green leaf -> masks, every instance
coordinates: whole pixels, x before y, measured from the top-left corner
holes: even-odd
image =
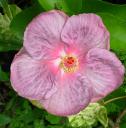
[[[8,111],[14,106],[17,101],[17,95],[15,95],[6,103],[5,110]]]
[[[65,127],[57,125],[48,125],[47,128],[68,128],[66,127]]]
[[[18,50],[21,46],[21,39],[15,34],[17,33],[12,32],[9,27],[10,23],[12,19],[10,18],[6,12],[7,11],[4,11],[4,15],[3,16],[0,12],[0,45],[1,43],[0,47],[0,51],[5,51],[14,50]],[[20,8],[19,8],[15,5],[8,5],[9,8],[11,13],[10,13],[13,17],[19,13],[21,11]]]
[[[38,0],[38,1],[42,8],[43,7],[46,11],[55,9],[64,10],[62,11],[69,13],[67,14],[72,14],[72,13],[65,0]]]
[[[126,128],[126,123],[122,123],[120,126],[120,128]]]
[[[123,21],[126,22],[126,12],[125,14],[126,10],[126,3],[125,5],[113,4],[105,1],[97,0],[84,0],[83,3],[83,11],[86,12],[96,13],[103,12],[112,14],[118,18],[118,19]]]
[[[41,10],[38,6],[34,5],[36,6],[30,7],[24,10],[14,17],[10,25],[11,30],[13,30],[19,37],[23,39],[23,35],[26,27],[28,24],[33,18],[34,17],[39,14],[42,10],[42,8]]]
[[[70,15],[77,14],[81,12],[82,12],[82,1],[84,0],[51,0],[53,1],[49,0],[38,0],[38,1],[43,8],[47,11],[47,10],[58,9],[63,11]]]
[[[104,1],[98,0],[87,0],[83,1],[83,11],[87,13],[94,13],[99,14],[102,18],[105,24],[110,32],[111,46],[112,49],[118,51],[116,50],[121,50],[125,51],[126,49],[126,38],[125,40],[126,34],[126,14],[125,16],[126,5],[122,5],[112,4]]]
[[[2,7],[4,12],[10,21],[12,20],[14,16],[18,14],[20,11],[21,13],[21,9],[17,6],[13,4],[9,5],[7,2],[7,0],[1,0],[0,3],[1,8]]]
[[[114,103],[110,103],[106,105],[107,112],[110,114],[111,113],[115,113],[120,111],[120,107],[116,104]]]
[[[51,10],[55,8],[59,0],[38,0],[38,1],[42,7],[46,10]]]
[[[91,103],[87,108],[75,115],[71,116],[68,117],[70,124],[73,128],[78,128],[82,127],[87,128],[87,127],[91,128],[98,122],[99,122],[105,127],[109,126],[108,125],[108,121],[106,108],[105,107],[100,105],[101,104],[95,103]]]
[[[123,103],[126,101],[126,98],[124,98],[122,99],[116,100],[111,102],[107,104],[105,104],[106,107],[109,114],[112,113],[114,114],[119,112],[126,108],[126,104]],[[122,85],[121,87],[114,91],[110,94],[104,99],[105,101],[105,102],[115,98],[122,97],[126,95],[125,89],[124,89]]]
[[[78,14],[82,12],[82,4],[83,0],[63,0],[64,2],[64,4],[65,2],[67,6],[72,13],[73,14]]]
[[[0,2],[0,6],[3,8],[4,12],[11,21],[13,17],[12,15],[11,10],[11,9],[7,2],[7,0],[1,0]]]
[[[42,120],[35,120],[34,123],[34,128],[45,128],[44,125],[44,121]]]
[[[118,97],[125,96],[126,94],[125,89],[124,91],[123,85],[117,89],[104,98],[105,102],[106,101],[113,98]],[[126,99],[121,99],[124,100]],[[118,100],[117,99],[117,101],[118,101]]]
[[[10,10],[11,16],[12,14],[12,18],[11,21],[20,11],[21,13],[21,9],[16,5],[11,5],[13,4],[9,5],[8,6]],[[6,12],[6,11],[5,10],[5,12]]]
[[[61,121],[61,117],[56,116],[49,114],[48,113],[45,117],[47,121],[48,121],[52,124],[57,124]]]
[[[105,107],[104,106],[100,106],[99,110],[97,114],[97,118],[100,123],[106,128],[108,126],[108,122],[107,111]],[[96,109],[98,109],[97,107]]]
[[[0,126],[3,126],[11,122],[11,118],[6,115],[2,114],[0,114]]]
[[[14,33],[10,30],[8,20],[8,18],[5,14],[4,16],[0,14],[0,45],[1,43],[0,47],[0,51],[4,51],[15,50],[19,49],[21,46],[21,39]]]
[[[1,66],[0,67],[0,81],[9,81],[9,78],[7,73],[3,72]]]
[[[34,119],[33,112],[31,111],[25,111],[20,115],[19,119],[26,123],[27,124],[33,121],[34,121]]]
[[[120,50],[122,51],[126,51],[126,28],[125,30],[126,26],[126,22],[124,23],[119,21],[119,19],[118,21],[116,17],[108,13],[98,13],[98,15],[100,15],[102,17],[103,21],[105,24],[110,33],[110,45],[111,49],[115,50],[116,51]]]

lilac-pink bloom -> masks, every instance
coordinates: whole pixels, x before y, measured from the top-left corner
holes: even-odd
[[[27,27],[24,34],[24,40],[23,47],[15,57],[13,62],[11,66],[11,82],[14,89],[19,95],[26,98],[30,100],[35,100],[39,101],[46,110],[51,113],[57,115],[66,116],[77,113],[81,110],[85,108],[90,102],[96,101],[104,97],[122,84],[123,80],[124,72],[124,67],[114,53],[109,51],[109,33],[103,23],[100,17],[94,14],[82,14],[74,16],[69,17],[61,11],[54,10],[48,12],[42,13],[31,21],[31,22]]]

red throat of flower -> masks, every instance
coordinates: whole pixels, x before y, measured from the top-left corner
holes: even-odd
[[[78,67],[78,59],[75,57],[71,55],[67,55],[61,59],[60,67],[65,71],[63,72],[71,73],[76,71]]]

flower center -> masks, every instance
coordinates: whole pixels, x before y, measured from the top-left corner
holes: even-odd
[[[70,72],[75,72],[77,70],[78,66],[78,59],[75,57],[71,55],[67,55],[61,59],[60,67],[65,71],[63,72],[72,73]]]

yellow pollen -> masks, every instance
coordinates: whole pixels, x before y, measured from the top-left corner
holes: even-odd
[[[70,73],[71,73],[76,71],[78,67],[78,60],[75,56],[69,55],[64,56],[66,57],[61,58],[60,67],[65,71],[63,72]]]

